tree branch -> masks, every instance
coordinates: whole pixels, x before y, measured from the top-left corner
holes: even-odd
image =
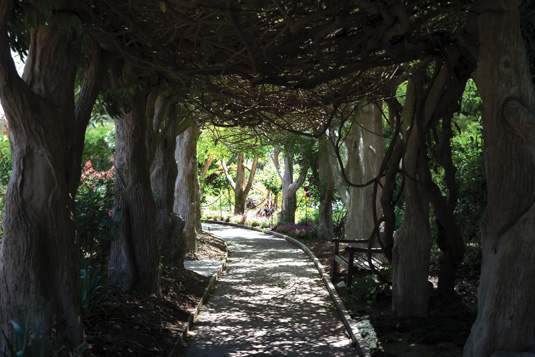
[[[79,135],[84,135],[87,126],[89,122],[94,104],[102,88],[105,73],[109,64],[109,60],[104,58],[105,56],[97,42],[94,39],[91,43],[91,49],[89,54],[91,58],[89,66],[86,70],[82,86],[75,104],[75,115],[78,126]]]
[[[253,163],[251,167],[247,185],[246,186],[244,190],[245,194],[247,195],[251,188],[253,184],[255,174],[257,167],[257,165],[259,160],[259,156],[257,154],[254,159]]]
[[[308,164],[304,164],[300,169],[300,173],[298,179],[294,182],[288,186],[288,194],[291,195],[295,194],[300,187],[301,187],[305,180],[307,175],[309,166]]]
[[[279,177],[282,181],[283,177],[280,166],[279,160],[279,156],[281,151],[279,146],[275,146],[274,149],[273,156],[272,154],[272,159]]]
[[[237,190],[236,189],[236,185],[234,181],[228,172],[227,166],[224,159],[222,160],[221,160],[224,173],[233,191]]]

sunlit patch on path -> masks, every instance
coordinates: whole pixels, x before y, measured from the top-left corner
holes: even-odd
[[[280,355],[355,356],[356,352],[350,340],[313,263],[300,249],[282,239],[255,231],[219,225],[206,225],[205,229],[225,240],[229,247],[229,264],[207,304],[201,311],[189,335],[187,345],[179,352],[184,356],[225,356]]]

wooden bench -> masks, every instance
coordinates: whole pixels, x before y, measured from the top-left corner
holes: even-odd
[[[369,241],[366,239],[357,240],[333,239],[334,247],[334,256],[332,266],[332,271],[331,273],[333,282],[340,275],[339,268],[341,266],[347,270],[346,277],[346,281],[347,287],[350,287],[352,282],[352,277],[357,269],[371,270],[367,256],[369,248],[349,246],[351,244],[356,244],[358,243],[367,245]],[[376,270],[380,270],[382,263],[380,260],[372,256],[371,261]],[[372,254],[382,254],[382,248],[370,248]],[[340,245],[347,245],[348,245],[341,253],[340,251]],[[367,255],[360,255],[355,253],[364,253]]]

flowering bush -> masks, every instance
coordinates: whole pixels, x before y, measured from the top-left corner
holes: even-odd
[[[293,223],[285,223],[277,226],[275,229],[276,232],[290,236],[296,238],[304,238],[311,235],[316,234],[316,228],[310,225],[296,225]]]
[[[78,236],[80,240],[81,250],[84,257],[89,258],[96,259],[96,263],[102,262],[108,255],[111,232],[111,213],[114,197],[114,177],[115,169],[113,167],[106,171],[98,171],[93,168],[91,161],[87,161],[84,166],[81,177],[81,180],[76,197],[76,207]]]

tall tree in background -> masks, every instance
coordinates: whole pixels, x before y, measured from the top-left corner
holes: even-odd
[[[189,116],[177,108],[178,95],[171,93],[171,88],[164,82],[153,90],[149,96],[147,106],[147,134],[149,162],[151,166],[151,186],[155,198],[157,234],[159,242],[161,256],[164,261],[179,266],[183,265],[185,254],[183,238],[183,231],[185,223],[181,216],[173,212],[175,183],[178,173],[177,165],[174,157],[176,148],[176,137],[188,127],[190,120]]]
[[[318,223],[317,230],[318,238],[324,240],[330,240],[335,237],[333,220],[332,215],[332,203],[335,186],[334,174],[331,165],[332,158],[330,152],[329,144],[330,145],[326,136],[323,136],[318,139],[318,187],[320,202],[318,209]]]
[[[146,84],[140,81],[136,74],[138,69],[128,64],[124,64],[120,73],[116,73],[115,81],[122,77],[125,84],[131,88],[127,97],[123,104],[123,115],[116,120],[116,133],[115,156],[116,180],[115,202],[113,212],[113,220],[116,227],[114,238],[111,243],[110,257],[108,270],[111,283],[127,291],[136,291],[146,294],[159,294],[159,249],[156,225],[156,207],[152,192],[150,178],[150,166],[148,160],[146,134],[147,130],[146,103],[148,96],[148,92]]]
[[[173,211],[183,217],[185,222],[184,233],[186,251],[196,251],[196,235],[198,226],[197,221],[201,219],[198,216],[198,207],[199,201],[196,197],[199,195],[198,186],[197,161],[197,143],[200,133],[199,129],[193,121],[185,131],[180,134],[176,139],[176,145],[175,158],[178,169],[178,173],[175,185],[175,198]]]
[[[90,54],[90,61],[81,90],[75,104],[74,89],[76,72],[80,63],[81,41],[67,24],[80,19],[68,11],[53,11],[41,13],[40,21],[30,32],[29,52],[23,76],[19,77],[10,53],[10,41],[20,40],[26,35],[10,31],[8,36],[8,21],[19,21],[18,16],[10,12],[24,5],[2,0],[0,7],[0,98],[10,125],[9,134],[13,170],[7,191],[4,212],[2,245],[0,251],[0,329],[12,342],[15,336],[9,320],[23,324],[27,321],[32,324],[31,328],[49,332],[52,346],[74,349],[85,340],[81,319],[78,283],[78,263],[79,253],[76,240],[74,216],[74,197],[79,183],[85,130],[105,72],[99,47],[93,44]],[[7,352],[6,339],[0,338],[0,352]]]
[[[419,181],[419,171],[425,163],[425,152],[422,144],[425,127],[418,119],[420,114],[419,109],[422,105],[425,77],[421,72],[416,72],[411,75],[407,87],[406,97],[402,115],[405,137],[405,152],[403,158],[403,173],[405,177],[405,209],[402,226],[396,231],[392,253],[392,288],[393,292],[392,309],[396,314],[403,316],[427,314],[429,305],[429,290],[428,281],[430,250],[432,241],[429,223],[429,202],[425,192]]]
[[[304,163],[300,170],[298,178],[294,181],[293,159],[291,153],[285,151],[284,158],[284,172],[282,172],[280,165],[279,158],[281,150],[279,146],[275,146],[272,158],[278,174],[282,183],[282,206],[279,215],[279,222],[284,223],[295,223],[295,212],[297,208],[297,199],[296,195],[297,191],[304,183],[308,169],[308,164]]]
[[[479,42],[478,68],[474,76],[483,104],[484,143],[488,193],[488,205],[481,222],[481,240],[483,257],[478,295],[478,315],[464,350],[464,356],[488,356],[497,351],[535,352],[535,312],[533,308],[535,265],[532,260],[535,255],[535,185],[535,129],[533,125],[535,98],[529,64],[520,28],[519,0],[507,1],[476,1],[472,9],[477,16],[477,31]]]
[[[393,310],[399,315],[423,315],[427,313],[429,298],[428,278],[431,237],[429,222],[429,203],[433,204],[433,212],[437,219],[439,228],[439,245],[444,254],[440,257],[439,291],[445,302],[452,299],[457,268],[462,260],[464,252],[463,242],[453,214],[457,201],[458,188],[454,179],[455,170],[451,161],[451,149],[449,145],[451,130],[450,120],[460,101],[465,85],[474,63],[473,58],[467,53],[456,48],[444,53],[444,58],[437,58],[432,65],[434,72],[432,76],[427,75],[429,66],[424,61],[414,68],[409,77],[405,102],[402,114],[405,151],[403,157],[402,164],[405,186],[405,210],[402,224],[395,236],[392,253],[393,271],[392,279],[393,287]],[[425,138],[432,129],[436,130],[439,119],[443,119],[441,157],[440,161],[446,171],[446,181],[449,192],[446,198],[432,178],[428,165],[429,160]]]
[[[243,215],[245,212],[246,199],[252,187],[256,171],[259,158],[258,154],[255,155],[251,166],[249,169],[249,176],[247,180],[246,175],[246,170],[244,153],[240,151],[237,155],[236,180],[234,181],[229,173],[224,160],[221,161],[226,178],[234,192],[235,196],[235,200],[234,215]]]
[[[345,165],[345,175],[341,173],[340,165],[335,165],[337,184],[337,189],[347,210],[347,216],[345,224],[346,238],[351,239],[365,239],[369,238],[375,225],[374,212],[379,213],[381,209],[379,198],[381,194],[380,190],[375,193],[373,182],[380,173],[380,167],[384,157],[384,146],[382,132],[382,110],[375,104],[368,103],[357,109],[355,117],[351,123],[351,127],[345,139],[345,147],[347,151],[347,161]]]

